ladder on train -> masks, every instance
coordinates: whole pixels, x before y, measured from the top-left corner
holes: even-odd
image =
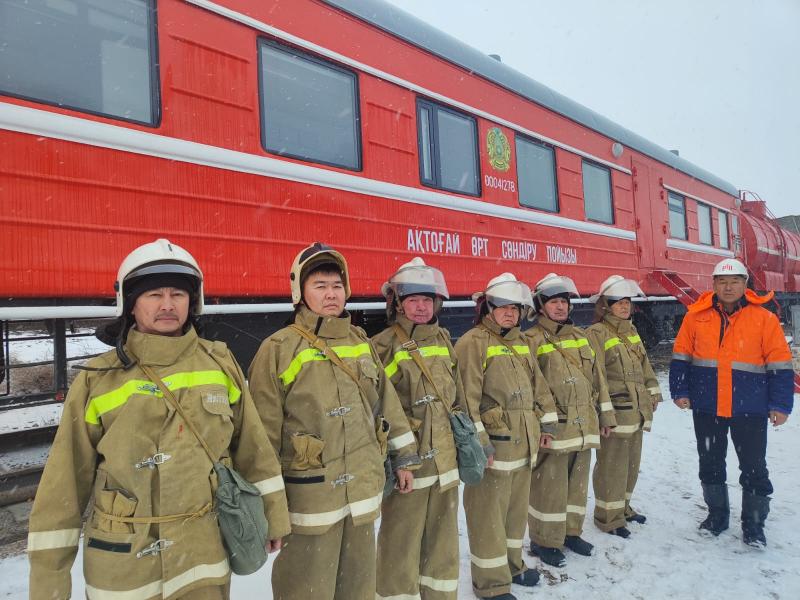
[[[667,292],[672,294],[679,301],[687,307],[699,298],[700,293],[696,290],[678,274],[674,272],[662,270],[655,270],[651,272],[651,277],[663,287]],[[800,394],[800,373],[794,372],[794,394]]]

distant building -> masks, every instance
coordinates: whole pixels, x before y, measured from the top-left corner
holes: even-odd
[[[789,216],[779,217],[777,220],[781,227],[789,231],[800,233],[800,215]]]

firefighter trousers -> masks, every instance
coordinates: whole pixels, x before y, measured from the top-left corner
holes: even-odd
[[[528,519],[530,538],[536,544],[543,547],[562,548],[566,535],[577,536],[581,534],[586,510],[591,450],[555,454],[546,452],[540,452],[531,478],[528,514]]]
[[[630,500],[638,478],[642,448],[643,432],[641,428],[630,437],[616,437],[612,434],[609,438],[601,438],[601,446],[596,453],[596,461],[593,471],[593,485],[595,500],[594,521],[598,528],[607,532],[626,525],[626,516],[635,514],[629,507]]]
[[[227,584],[220,586],[208,586],[196,589],[191,591],[186,594],[179,596],[176,600],[230,600],[230,580]]]
[[[373,521],[356,527],[349,516],[336,523],[327,532],[317,535],[307,535],[291,534],[285,538],[285,544],[274,562],[272,575],[273,600],[375,600],[375,535]]]
[[[526,494],[530,484],[531,474],[530,465],[512,471],[504,471],[487,468],[480,484],[465,486],[463,494],[471,556],[471,571],[473,590],[480,598],[488,598],[511,592],[511,577],[525,572],[527,568],[522,557],[522,545],[526,523]]]
[[[452,487],[442,493],[437,484],[406,494],[394,493],[384,500],[377,546],[377,599],[388,598],[420,598],[424,600],[455,600],[457,596],[459,563],[458,529],[457,524],[458,502],[458,487]]]

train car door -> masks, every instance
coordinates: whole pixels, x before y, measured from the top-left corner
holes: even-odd
[[[640,269],[647,271],[653,270],[659,257],[663,260],[664,244],[664,237],[661,231],[662,219],[659,211],[654,208],[650,169],[646,163],[633,160],[632,168],[635,219],[637,238],[638,261]]]

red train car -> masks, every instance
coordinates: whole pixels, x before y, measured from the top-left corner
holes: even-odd
[[[737,188],[380,0],[330,0],[76,0],[64,3],[34,1],[0,4],[0,28],[5,44],[0,56],[0,228],[0,321],[51,317],[54,330],[63,334],[65,318],[107,315],[116,269],[122,257],[139,244],[164,235],[190,250],[204,268],[210,307],[223,327],[253,331],[254,316],[237,322],[231,314],[285,312],[289,295],[287,271],[295,252],[312,240],[323,240],[344,252],[350,262],[357,308],[378,308],[380,284],[400,264],[419,254],[444,271],[453,297],[464,300],[497,273],[508,269],[532,284],[550,270],[570,275],[587,296],[613,271],[638,280],[651,298],[650,320],[668,322],[671,312],[654,308],[709,286],[711,267],[722,257],[744,255],[757,273],[756,284],[797,292],[798,238],[773,227],[756,212],[743,213]],[[780,265],[749,252],[780,252]]]

